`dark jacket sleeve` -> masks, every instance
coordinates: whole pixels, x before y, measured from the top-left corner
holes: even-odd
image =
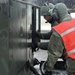
[[[39,37],[42,39],[50,39],[51,34],[52,36],[52,31],[51,31],[47,33],[40,33]]]
[[[39,44],[39,48],[45,50],[49,49],[48,48],[48,42],[43,42]]]

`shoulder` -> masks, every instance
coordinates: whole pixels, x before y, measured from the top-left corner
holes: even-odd
[[[54,30],[54,32],[52,34],[58,37],[60,37],[60,36],[56,30]]]

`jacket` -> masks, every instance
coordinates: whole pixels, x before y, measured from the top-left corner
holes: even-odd
[[[65,50],[64,55],[67,57],[65,58],[69,57],[73,59],[75,59],[75,36],[74,38],[75,34],[75,19],[73,19],[73,20],[60,23],[59,25],[53,27],[52,29],[56,30],[60,35],[64,44],[66,51]]]

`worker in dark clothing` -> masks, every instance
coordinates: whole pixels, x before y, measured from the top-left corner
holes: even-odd
[[[75,65],[74,67],[75,61],[75,37],[74,39],[75,33],[75,19],[72,19],[72,18],[68,12],[66,5],[62,3],[58,3],[58,5],[57,3],[51,11],[52,11],[52,16],[59,24],[56,26],[55,26],[52,28],[53,32],[51,36],[50,41],[48,45],[48,56],[47,61],[43,63],[41,67],[43,67],[42,70],[43,74],[46,75],[52,75],[52,71],[56,62],[57,62],[58,58],[62,56],[63,54],[64,56],[64,57],[66,60],[67,69],[68,75],[75,75]]]
[[[49,10],[53,8],[55,6],[51,3],[49,3],[49,4],[41,7],[41,16],[43,16],[46,21],[46,23],[50,23],[51,24],[51,28],[52,27],[58,24],[50,15],[51,15],[51,12]],[[36,34],[36,37],[41,38],[39,39],[49,40],[52,33],[51,29],[50,32],[44,33],[42,33],[36,32],[35,36]],[[47,50],[48,44],[48,42],[46,42],[38,44],[38,47],[44,50]]]

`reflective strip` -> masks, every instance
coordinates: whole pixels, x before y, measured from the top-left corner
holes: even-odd
[[[75,49],[72,50],[66,53],[69,54],[67,55],[74,53],[75,53]]]
[[[72,28],[67,30],[60,35],[63,36],[75,30],[75,27]]]

